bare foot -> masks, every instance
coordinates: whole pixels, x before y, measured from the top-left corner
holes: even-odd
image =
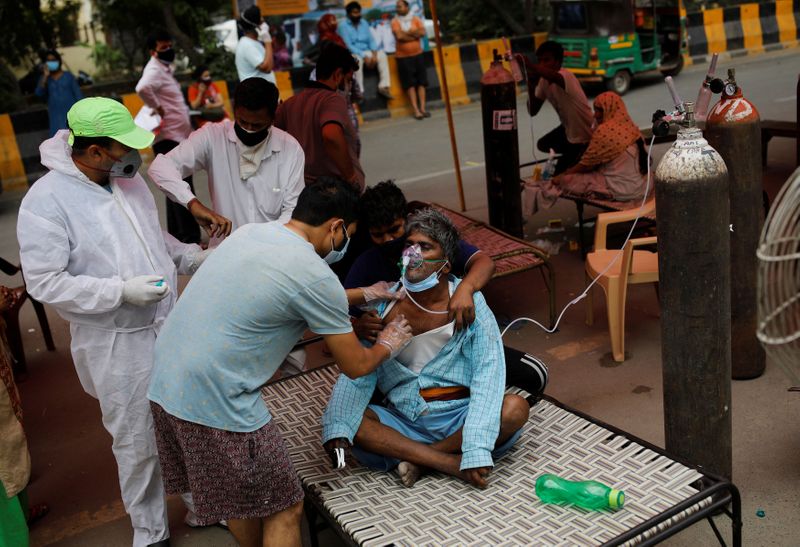
[[[487,479],[491,471],[492,467],[483,467],[481,468],[472,468],[461,471],[461,477],[466,481],[476,487],[484,490],[488,485]]]
[[[421,469],[416,465],[407,461],[403,461],[398,464],[397,470],[402,483],[408,488],[413,487],[414,485],[421,475]]]

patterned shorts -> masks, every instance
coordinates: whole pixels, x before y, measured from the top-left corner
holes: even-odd
[[[245,433],[225,431],[182,420],[169,414],[158,404],[151,402],[159,457],[165,488],[168,494],[192,493],[199,525],[210,525],[225,519],[248,519],[269,517],[303,500],[302,487],[288,455],[284,441],[275,424],[271,421],[259,429]]]

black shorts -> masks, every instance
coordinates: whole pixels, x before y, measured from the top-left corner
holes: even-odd
[[[405,90],[414,87],[427,87],[428,83],[427,78],[427,68],[425,64],[425,58],[424,54],[419,54],[414,56],[396,58],[398,72],[402,88]]]

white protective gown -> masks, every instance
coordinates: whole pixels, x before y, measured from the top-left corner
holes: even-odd
[[[176,300],[177,272],[192,273],[200,246],[181,243],[161,229],[153,196],[140,174],[130,179],[111,178],[111,193],[88,179],[73,163],[65,129],[40,145],[41,161],[50,171],[33,185],[21,203],[17,229],[21,261],[28,292],[37,300],[52,305],[64,319],[70,322],[72,355],[79,378],[86,392],[99,400],[105,427],[113,437],[112,447],[117,463],[123,502],[134,526],[134,547],[151,544],[169,537],[165,498],[155,440],[152,417],[146,395],[153,364],[153,350],[157,332]],[[140,307],[122,302],[123,281],[145,274],[163,275],[171,290],[168,296],[156,304]]]

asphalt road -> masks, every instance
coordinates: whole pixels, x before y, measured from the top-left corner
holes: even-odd
[[[361,129],[363,146],[362,159],[369,185],[391,177],[407,190],[434,191],[442,180],[452,191],[453,167],[445,110],[436,110],[431,119],[419,121],[412,118],[374,121],[364,124]],[[725,75],[728,68],[736,68],[736,77],[746,97],[755,104],[764,119],[795,119],[795,91],[800,65],[800,55],[796,49],[721,61],[718,65],[717,75]],[[464,172],[465,183],[483,175],[483,150],[480,103],[454,108],[454,119],[461,165]],[[660,76],[635,79],[632,88],[624,97],[631,116],[638,125],[645,126],[650,123],[652,113],[657,109],[670,110],[672,100]],[[558,124],[557,116],[549,105],[544,106],[539,115],[531,120],[525,109],[526,93],[520,93],[518,101],[520,155],[523,162],[532,159],[532,133],[537,139]],[[684,100],[695,100],[707,67],[703,65],[693,65],[683,70],[674,80]]]

